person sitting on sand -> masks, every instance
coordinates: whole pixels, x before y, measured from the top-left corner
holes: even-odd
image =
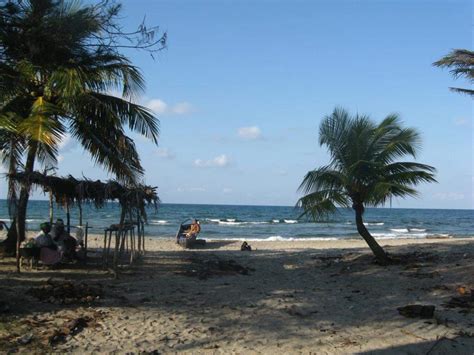
[[[190,228],[184,232],[186,238],[191,238],[196,237],[199,232],[200,232],[201,228],[198,220],[194,219],[193,218]]]
[[[65,229],[64,223],[62,219],[57,219],[52,232],[52,237],[54,241],[58,246],[63,255],[64,258],[69,259],[76,259],[76,251],[77,243],[76,239],[71,236]]]
[[[61,252],[59,251],[57,246],[54,242],[50,234],[51,230],[51,225],[48,221],[40,225],[41,232],[35,237],[35,244],[40,250],[40,259],[44,265],[53,265],[58,263],[61,259]]]

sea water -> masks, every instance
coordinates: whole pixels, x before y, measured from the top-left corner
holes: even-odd
[[[146,234],[151,237],[172,239],[181,223],[190,218],[199,219],[202,227],[201,236],[208,239],[276,240],[321,239],[331,240],[358,237],[355,222],[354,212],[350,209],[341,209],[328,219],[316,223],[306,219],[299,219],[300,210],[289,206],[251,206],[229,205],[161,204],[156,211],[153,207],[148,209],[148,223],[146,227]],[[399,238],[455,237],[474,237],[474,210],[411,209],[387,208],[367,208],[364,217],[365,225],[376,239]],[[91,227],[90,233],[102,233],[105,227],[119,222],[120,206],[116,203],[108,203],[101,210],[87,205],[83,207],[83,221]],[[27,228],[34,231],[39,230],[39,224],[49,219],[49,201],[30,201],[27,217]],[[6,201],[0,201],[0,220],[9,221]],[[71,211],[71,225],[78,225],[78,209],[73,207]],[[55,206],[54,217],[67,219],[64,209]]]

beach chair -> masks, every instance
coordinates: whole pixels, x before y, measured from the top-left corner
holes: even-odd
[[[176,240],[178,244],[184,248],[192,248],[196,247],[203,246],[206,244],[206,240],[202,239],[197,239],[197,234],[198,236],[199,232],[189,237],[185,235],[185,232],[190,229],[192,222],[193,218],[191,218],[182,222],[180,225],[176,235]]]

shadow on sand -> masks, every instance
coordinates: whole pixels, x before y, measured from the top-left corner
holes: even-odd
[[[473,312],[462,314],[456,309],[448,309],[442,305],[454,295],[453,291],[459,283],[474,284],[474,270],[470,261],[474,256],[472,246],[468,250],[464,244],[441,243],[424,245],[414,259],[411,246],[389,247],[388,252],[402,256],[399,264],[383,267],[374,264],[372,256],[364,249],[338,249],[293,251],[257,250],[248,253],[239,251],[219,250],[233,242],[209,242],[204,249],[148,252],[140,264],[123,270],[116,281],[107,270],[77,266],[61,270],[43,270],[23,272],[19,275],[11,271],[13,260],[5,259],[0,262],[3,271],[0,275],[1,300],[9,305],[10,315],[26,316],[65,309],[76,309],[79,305],[66,306],[39,302],[25,293],[29,288],[38,286],[50,278],[102,284],[106,291],[105,298],[95,305],[101,307],[137,309],[161,317],[185,319],[184,326],[193,328],[198,324],[208,330],[208,337],[185,342],[174,346],[172,351],[196,351],[209,345],[248,342],[250,350],[254,345],[261,350],[278,346],[283,351],[298,350],[298,348],[284,348],[284,344],[302,344],[303,348],[317,351],[320,346],[339,352],[352,351],[366,354],[435,353],[451,352],[472,354],[474,343],[471,333],[474,329]],[[183,275],[183,271],[193,268],[195,260],[230,260],[255,270],[248,276],[229,273],[216,274],[204,280]],[[436,318],[427,320],[407,319],[400,316],[396,309],[408,303],[436,304]],[[378,339],[393,346],[373,351],[364,350],[370,340]],[[373,328],[373,339],[362,339],[359,335],[360,329]],[[439,329],[440,339],[426,339],[424,335],[435,329]],[[408,335],[411,340],[399,345],[395,338]],[[449,332],[449,338],[440,338]]]

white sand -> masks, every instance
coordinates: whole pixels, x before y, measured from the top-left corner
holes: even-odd
[[[99,325],[87,328],[62,344],[56,345],[55,351],[82,353],[136,353],[157,351],[161,353],[185,352],[194,353],[315,353],[319,354],[358,353],[451,353],[474,354],[474,310],[448,309],[444,304],[457,295],[456,287],[463,286],[474,289],[474,239],[425,240],[381,240],[391,254],[419,253],[412,261],[386,267],[377,266],[364,242],[357,240],[278,242],[251,242],[253,252],[240,252],[240,242],[218,241],[210,242],[207,248],[198,250],[183,250],[172,241],[146,239],[147,253],[143,264],[122,271],[117,281],[106,271],[83,270],[37,271],[21,274],[1,273],[1,291],[11,295],[18,294],[17,303],[29,302],[29,310],[21,318],[81,315],[86,309],[40,304],[29,296],[24,296],[25,285],[48,277],[82,279],[90,283],[99,282],[105,286],[106,296],[91,309],[103,311],[104,318]],[[209,260],[217,257],[224,260],[234,259],[238,264],[255,269],[248,275],[217,275],[203,280],[180,273],[197,267],[189,259]],[[436,306],[435,319],[406,318],[398,314],[397,308],[408,304],[430,304]],[[100,237],[91,236],[91,244],[101,243]],[[5,271],[12,267],[4,264]],[[13,287],[6,287],[8,280]]]

